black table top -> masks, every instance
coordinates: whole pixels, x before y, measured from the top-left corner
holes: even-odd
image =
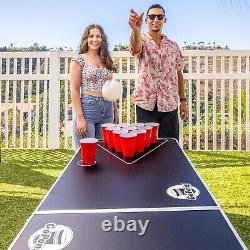
[[[66,249],[81,250],[160,250],[167,250],[165,249],[178,250],[182,249],[189,250],[212,250],[235,250],[242,249],[242,247],[229,227],[219,210],[205,211],[191,211],[157,212],[124,213],[70,214],[35,215],[32,219],[27,227],[12,249],[14,250],[27,249],[28,245],[33,248],[40,237],[40,243],[43,243],[43,238],[49,238],[44,243],[46,248],[54,245],[55,249],[62,249],[57,247],[62,247]],[[109,231],[104,231],[102,225],[107,219],[112,225]],[[138,224],[140,219],[143,228]],[[150,222],[146,223],[147,219]]]
[[[188,160],[183,153],[176,141],[171,140],[158,142],[158,146],[163,142],[163,144],[140,159],[132,164],[127,164],[121,160],[115,157],[101,147],[97,147],[97,155],[96,159],[97,163],[93,168],[79,167],[77,163],[80,159],[80,152],[77,153],[62,176],[54,187],[41,206],[38,210],[81,209],[99,209],[122,208],[142,208],[171,207],[215,206],[217,205],[203,184]],[[197,197],[192,195],[192,186],[198,188],[193,193],[200,193]],[[178,196],[178,198],[174,198],[167,193],[167,189],[174,195]],[[184,192],[188,192],[191,189],[191,195],[185,195]],[[188,199],[179,199],[186,197]]]
[[[9,249],[34,249],[55,250],[60,249],[85,250],[134,250],[164,250],[168,249],[203,250],[209,249],[228,250],[246,249],[244,245],[223,212],[199,177],[191,163],[174,139],[165,139],[160,141],[143,154],[138,155],[132,159],[125,159],[121,155],[109,150],[100,141],[97,148],[96,165],[90,168],[78,166],[80,159],[80,151],[75,155],[11,245]],[[103,231],[102,224],[106,219],[113,225],[110,232]],[[117,232],[114,227],[122,224],[116,222],[120,220],[124,221],[125,228],[124,232]],[[148,225],[143,235],[140,235],[139,220],[142,225],[148,221]]]

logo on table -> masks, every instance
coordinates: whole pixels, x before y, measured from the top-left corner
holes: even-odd
[[[40,250],[38,249],[47,250],[59,250],[64,248],[72,241],[73,237],[73,232],[69,227],[62,225],[58,225],[54,223],[46,223],[44,227],[40,229],[31,235],[28,241],[28,245],[30,250]]]
[[[195,187],[194,187],[189,183],[182,183],[182,184],[169,187],[166,191],[168,195],[174,198],[180,199],[195,200],[196,200],[200,193],[200,191]]]

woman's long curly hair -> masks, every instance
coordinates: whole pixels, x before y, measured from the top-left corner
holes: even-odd
[[[104,65],[107,70],[113,71],[114,69],[113,62],[111,58],[110,54],[108,50],[108,44],[107,37],[103,29],[100,25],[94,24],[92,24],[87,27],[86,28],[82,36],[79,49],[79,54],[82,54],[87,52],[88,50],[88,37],[90,30],[95,28],[100,30],[101,34],[102,41],[101,44],[99,51],[99,57],[100,55],[102,65]]]

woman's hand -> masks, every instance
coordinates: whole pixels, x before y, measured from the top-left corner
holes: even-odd
[[[87,122],[84,117],[79,117],[81,118],[77,118],[77,128],[79,132],[79,133],[82,137],[86,137],[87,133]]]

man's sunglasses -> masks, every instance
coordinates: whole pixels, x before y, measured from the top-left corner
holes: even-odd
[[[162,14],[157,14],[159,15],[150,14],[152,15],[148,15],[149,19],[151,20],[155,20],[156,16],[158,20],[163,20],[165,16]]]

